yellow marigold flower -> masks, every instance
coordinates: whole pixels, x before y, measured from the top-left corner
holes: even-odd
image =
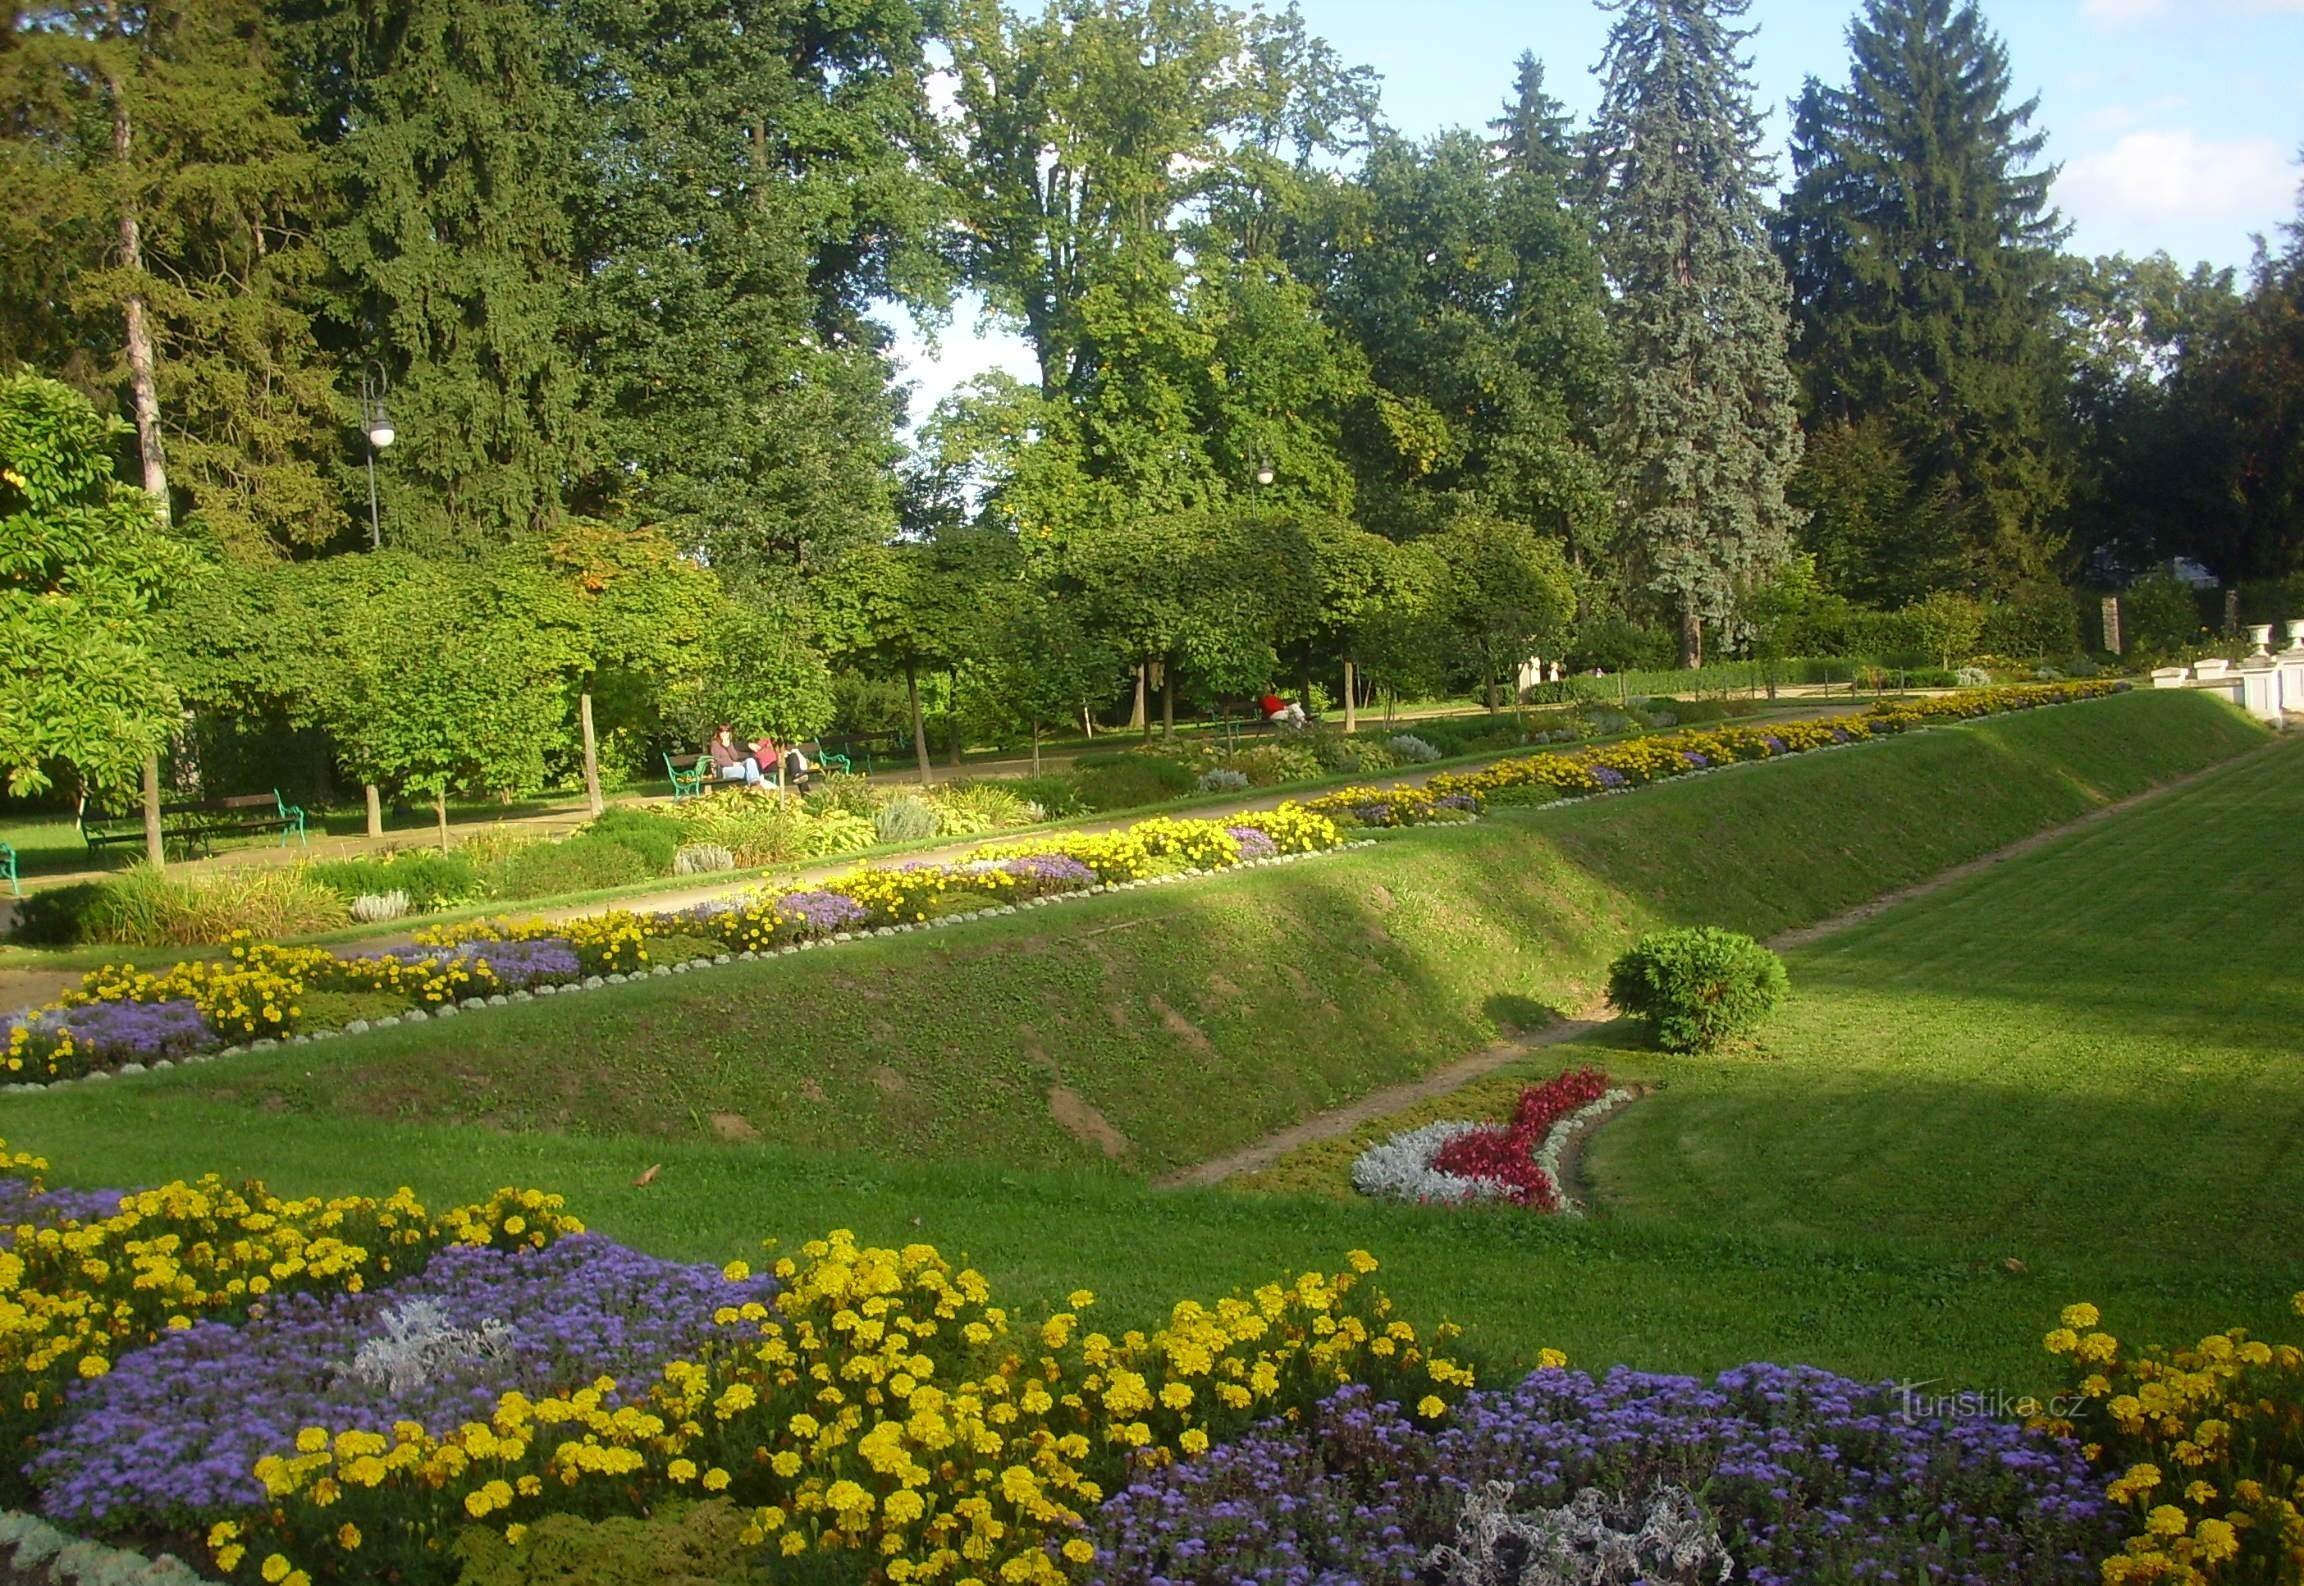
[[[1435,1395],[1427,1394],[1418,1401],[1416,1408],[1418,1414],[1428,1419],[1439,1417],[1445,1413],[1447,1407],[1444,1401]]]
[[[901,1489],[883,1498],[881,1507],[885,1518],[892,1524],[907,1524],[917,1520],[925,1513],[925,1502],[918,1493],[910,1489]]]
[[[1092,1544],[1081,1538],[1071,1538],[1064,1543],[1062,1552],[1065,1559],[1076,1564],[1087,1564],[1095,1559],[1095,1549]]]
[[[2070,1329],[2081,1330],[2095,1327],[2101,1319],[2097,1307],[2090,1303],[2080,1302],[2065,1307],[2060,1318],[2063,1326]]]
[[[1380,1263],[1367,1251],[1356,1249],[1347,1253],[1346,1258],[1347,1264],[1356,1272],[1364,1275],[1376,1271]]]
[[[1557,1349],[1548,1347],[1540,1349],[1537,1362],[1539,1369],[1560,1369],[1566,1366],[1568,1358],[1565,1353]]]
[[[715,1467],[706,1470],[700,1483],[705,1490],[715,1492],[722,1491],[730,1485],[731,1477],[726,1470]]]
[[[2079,1341],[2077,1333],[2071,1327],[2059,1327],[2045,1335],[2043,1343],[2048,1352],[2061,1355],[2071,1353],[2077,1346]]]
[[[269,1583],[280,1583],[287,1577],[292,1567],[289,1560],[281,1554],[273,1553],[264,1560],[259,1571],[262,1580]]]
[[[1207,1433],[1199,1427],[1187,1428],[1180,1435],[1178,1441],[1179,1446],[1185,1453],[1196,1455],[1205,1451],[1209,1445],[1209,1439]]]
[[[1094,1304],[1095,1296],[1091,1291],[1084,1289],[1072,1291],[1067,1297],[1067,1304],[1076,1310],[1087,1308]]]
[[[517,1546],[523,1542],[528,1532],[528,1527],[518,1522],[514,1522],[506,1526],[504,1534],[506,1542],[510,1545]]]
[[[356,1526],[348,1522],[339,1527],[336,1538],[339,1547],[347,1551],[357,1550],[362,1544],[362,1534]]]
[[[693,1461],[685,1458],[676,1458],[670,1462],[666,1468],[666,1474],[669,1479],[677,1483],[683,1483],[694,1480],[699,1472]]]
[[[246,1549],[242,1544],[234,1543],[215,1550],[214,1559],[219,1569],[228,1574],[235,1571],[245,1556]]]
[[[81,1357],[77,1364],[77,1372],[80,1377],[87,1379],[100,1378],[108,1373],[110,1366],[108,1361],[99,1355],[89,1354]]]
[[[2146,1530],[2150,1535],[2171,1538],[2183,1535],[2189,1526],[2189,1520],[2183,1510],[2174,1505],[2163,1504],[2153,1508],[2146,1517]]]
[[[730,1261],[723,1269],[723,1278],[732,1283],[739,1283],[747,1280],[752,1273],[748,1263],[740,1259]]]
[[[316,1427],[306,1427],[299,1431],[295,1440],[295,1446],[298,1452],[304,1454],[313,1454],[321,1452],[329,1446],[329,1435],[324,1429]]]

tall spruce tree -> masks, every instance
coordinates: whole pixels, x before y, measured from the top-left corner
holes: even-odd
[[[326,146],[347,213],[325,238],[341,279],[333,310],[347,363],[381,361],[392,384],[392,412],[401,440],[380,470],[386,541],[423,551],[470,550],[552,528],[595,451],[596,430],[584,402],[575,330],[586,264],[577,247],[574,217],[593,191],[586,155],[599,142],[577,87],[590,53],[564,10],[513,0],[304,0],[295,33],[316,136]]]
[[[2066,232],[2048,199],[2054,168],[2034,169],[2045,134],[2026,133],[2038,101],[2011,102],[2007,52],[1969,0],[1869,0],[1847,32],[1854,63],[1845,89],[1810,80],[1795,103],[1792,151],[1795,178],[1777,232],[1796,295],[1796,352],[1812,416],[1827,423],[1880,422],[1907,457],[1913,491],[1950,515],[1944,531],[1961,555],[1930,559],[1960,582],[2000,588],[2047,574],[2058,544],[2048,522],[2070,488],[2072,448],[2064,420],[2066,371],[2057,326],[2058,245]]]
[[[1545,89],[1543,63],[1531,52],[1523,51],[1516,61],[1513,91],[1500,116],[1489,123],[1492,150],[1500,167],[1511,173],[1546,178],[1563,189],[1572,178],[1574,162],[1573,135],[1564,104]]]
[[[18,8],[0,44],[0,185],[0,355],[56,371],[88,392],[123,393],[136,418],[140,481],[218,542],[242,554],[327,543],[345,517],[330,475],[336,419],[331,364],[322,356],[311,317],[325,260],[310,238],[326,202],[320,165],[294,116],[264,0],[203,0],[202,4],[90,1]]]
[[[1612,306],[1623,385],[1609,439],[1624,514],[1622,546],[1630,580],[1667,606],[1677,623],[1681,664],[1701,664],[1704,624],[1729,622],[1739,602],[1787,558],[1798,514],[1786,503],[1785,487],[1802,454],[1794,381],[1786,362],[1788,287],[1768,240],[1763,190],[1772,177],[1758,153],[1760,131],[1739,46],[1753,31],[1735,27],[1749,0],[1614,0],[1615,20],[1602,64],[1604,92],[1588,144],[1585,180],[1606,266],[1617,290]]]

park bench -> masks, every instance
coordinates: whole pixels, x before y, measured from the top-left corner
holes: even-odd
[[[17,856],[12,844],[0,840],[0,873],[5,873],[11,895],[19,898],[23,895],[19,877]]]
[[[216,839],[228,836],[277,834],[282,847],[292,835],[300,844],[307,841],[305,811],[287,804],[276,788],[270,792],[164,804],[159,815],[163,844],[183,853],[211,852]],[[92,856],[107,846],[141,844],[145,837],[142,812],[110,813],[82,806],[76,824]]]
[[[712,766],[708,756],[700,753],[677,755],[667,752],[663,756],[671,786],[673,802],[700,796],[712,779]]]

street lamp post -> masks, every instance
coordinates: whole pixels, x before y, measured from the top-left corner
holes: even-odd
[[[372,360],[361,373],[362,424],[368,441],[367,468],[371,514],[371,550],[381,550],[381,541],[375,469],[376,452],[391,447],[397,436],[385,404],[388,380],[381,363]]]
[[[1273,484],[1276,476],[1273,464],[1268,456],[1260,456],[1253,476],[1257,485],[1267,487]]]

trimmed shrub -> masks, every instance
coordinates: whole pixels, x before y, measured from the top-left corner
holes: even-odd
[[[53,947],[79,945],[92,939],[86,934],[86,917],[109,889],[108,882],[88,881],[30,892],[16,904],[8,939],[22,945]]]
[[[195,877],[176,877],[139,863],[112,880],[84,913],[84,940],[127,945],[198,945],[220,942],[236,930],[246,930],[261,940],[276,941],[344,926],[348,919],[348,904],[300,867],[226,869]]]
[[[1654,1043],[1665,1050],[1685,1053],[1713,1051],[1751,1031],[1782,1001],[1789,984],[1781,958],[1749,936],[1712,927],[1694,927],[1647,933],[1610,966],[1609,999],[1616,1007],[1647,1024]]]
[[[1043,819],[1061,819],[1085,813],[1087,808],[1080,800],[1077,785],[1069,775],[1053,773],[1012,779],[1006,784],[1018,796],[1041,810]]]
[[[730,849],[720,844],[701,843],[684,845],[675,854],[673,872],[677,875],[703,874],[729,871],[736,868],[736,859]]]
[[[1411,733],[1398,733],[1385,740],[1386,745],[1397,758],[1399,763],[1427,763],[1441,758],[1441,751],[1426,739]]]
[[[884,844],[919,840],[936,836],[941,827],[937,808],[923,799],[906,793],[891,799],[874,812],[873,821],[878,840]]]
[[[578,835],[618,844],[640,855],[654,875],[669,874],[685,834],[682,824],[670,816],[640,809],[612,808],[579,829]]]
[[[349,903],[363,896],[404,892],[413,911],[428,912],[473,901],[483,892],[478,872],[469,850],[412,849],[379,857],[323,861],[310,866],[309,875]]]
[[[1322,773],[1320,761],[1309,746],[1300,743],[1265,743],[1238,751],[1225,759],[1223,767],[1241,774],[1252,787],[1267,787],[1314,778]]]
[[[484,876],[493,896],[507,901],[607,889],[648,879],[655,873],[642,855],[620,843],[585,834],[557,842],[536,842],[514,849]]]
[[[1102,813],[1164,802],[1192,792],[1197,772],[1176,759],[1145,753],[1083,756],[1075,762],[1075,782],[1079,799],[1089,812]]]

